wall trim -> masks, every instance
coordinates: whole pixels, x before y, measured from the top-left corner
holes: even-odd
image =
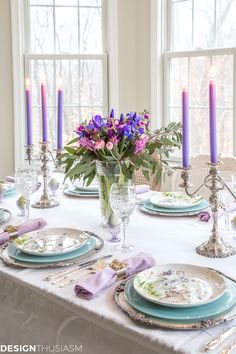
[[[15,168],[22,166],[24,159],[25,130],[25,124],[21,124],[21,120],[25,117],[24,90],[24,63],[23,59],[24,47],[24,24],[23,13],[24,15],[23,0],[14,1],[16,0],[11,0],[11,18],[12,40],[12,53],[13,75],[13,100],[14,108],[13,106],[14,124],[14,152]]]

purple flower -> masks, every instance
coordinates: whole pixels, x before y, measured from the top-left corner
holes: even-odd
[[[123,128],[123,136],[127,137],[129,139],[133,137],[133,135],[131,125],[126,124]]]
[[[100,129],[105,125],[103,119],[100,115],[96,115],[92,118],[92,122],[95,127],[95,128]]]
[[[114,118],[114,110],[113,107],[110,113],[110,118]]]
[[[138,140],[134,141],[135,148],[134,153],[137,154],[141,152],[142,152],[145,147],[148,140],[148,138],[149,137],[145,136],[143,137]]]
[[[201,211],[198,215],[199,220],[201,221],[208,222],[211,216],[209,212],[205,211],[202,212]]]
[[[94,143],[95,145],[94,141],[91,140],[85,137],[82,137],[79,141],[79,145],[89,150],[94,151]]]
[[[124,123],[124,117],[123,113],[121,113],[119,123],[122,124]]]

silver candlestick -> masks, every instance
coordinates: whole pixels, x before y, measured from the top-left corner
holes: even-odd
[[[25,145],[26,153],[26,159],[29,163],[31,165],[32,163],[33,151],[33,147],[32,143],[31,145],[26,144],[28,145]]]
[[[190,177],[190,169],[183,169],[181,176],[184,182],[180,185],[185,191],[188,196],[192,197],[201,190],[204,186],[210,189],[209,201],[212,212],[213,222],[213,226],[211,231],[211,235],[208,241],[205,242],[196,248],[197,253],[204,256],[214,258],[222,258],[231,256],[236,254],[236,249],[230,245],[224,242],[222,238],[219,233],[218,226],[218,219],[219,203],[218,192],[226,188],[231,194],[236,201],[236,195],[231,190],[220,176],[219,173],[219,165],[210,163],[208,165],[210,166],[209,173],[205,178],[202,184],[191,193],[188,188],[193,187],[189,181]]]
[[[51,199],[48,193],[48,179],[49,169],[48,165],[49,161],[49,155],[50,153],[48,149],[48,142],[41,142],[41,148],[40,159],[42,163],[41,169],[43,178],[43,193],[39,201],[35,202],[32,206],[32,207],[41,209],[52,208],[57,206],[61,203],[60,202],[53,199]]]

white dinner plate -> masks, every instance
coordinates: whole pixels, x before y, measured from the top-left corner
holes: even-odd
[[[93,197],[91,198],[97,197],[99,196],[98,192],[91,193],[91,191],[89,192],[84,191],[78,192],[74,192],[70,191],[67,187],[64,190],[64,194],[71,196],[78,197]]]
[[[175,209],[182,208],[186,208],[191,207],[197,205],[201,203],[203,199],[200,195],[197,195],[193,197],[189,197],[186,193],[182,192],[158,192],[152,195],[151,195],[150,199],[149,199],[151,203],[157,206],[165,208],[171,208]]]
[[[215,272],[203,267],[185,264],[167,264],[150,268],[136,275],[134,279],[134,289],[144,298],[152,302],[162,305],[172,307],[194,307],[206,304],[216,300],[223,295],[227,288],[227,285],[223,277]]]
[[[88,233],[76,229],[68,228],[49,228],[46,229],[35,231],[18,237],[14,242],[14,246],[22,252],[33,255],[42,256],[60,255],[66,253],[71,252],[83,246],[87,243],[89,237]]]

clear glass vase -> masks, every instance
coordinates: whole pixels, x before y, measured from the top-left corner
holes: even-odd
[[[108,161],[110,162],[102,161],[96,161],[97,176],[99,183],[99,191],[100,207],[102,220],[102,224],[106,227],[110,227],[121,224],[121,220],[114,214],[110,205],[110,190],[113,183],[133,182],[133,173],[130,173],[129,177],[125,176],[122,172],[122,168],[123,164],[126,164],[126,169],[129,164],[127,161],[118,163],[117,161]]]

